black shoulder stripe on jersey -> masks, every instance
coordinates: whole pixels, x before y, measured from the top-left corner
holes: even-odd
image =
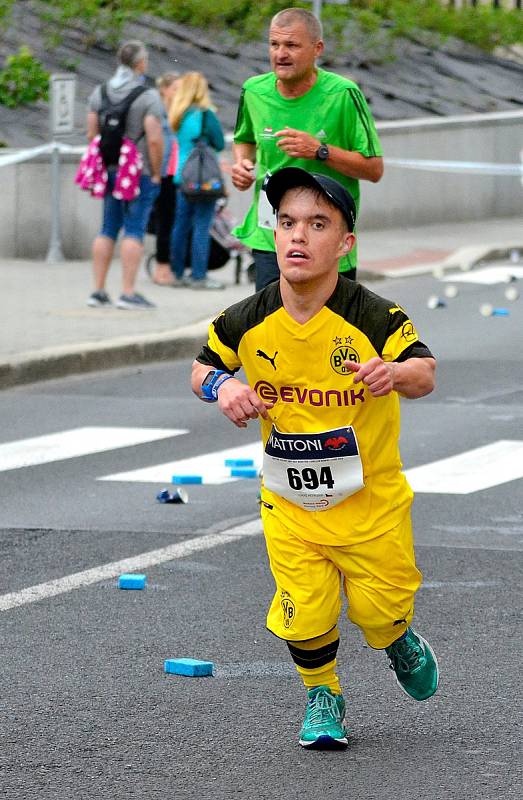
[[[390,303],[389,310],[389,321],[387,335],[390,336],[401,328],[409,319],[405,312],[398,306],[394,303]],[[398,309],[391,313],[390,310],[391,308]]]
[[[235,373],[238,370],[232,370],[227,366],[224,363],[218,354],[207,345],[204,345],[196,358],[196,361],[219,370]]]
[[[375,294],[357,282],[348,279],[340,274],[336,288],[326,304],[329,309],[364,333],[372,344],[378,354],[382,353],[386,340],[391,334],[389,309],[396,305],[392,302]],[[402,317],[401,324],[408,319],[403,312],[395,312]]]
[[[246,89],[242,88],[238,106],[236,119],[234,131],[234,136],[239,129],[243,116],[243,111],[245,99],[245,90]]]
[[[406,348],[395,360],[398,362],[402,362],[410,358],[434,358],[433,354],[423,342],[418,341]]]
[[[368,118],[365,112],[360,94],[356,89],[348,88],[352,100],[355,106],[361,121],[365,129],[367,136],[368,148],[371,156],[374,157],[376,154],[372,138],[370,131]]]
[[[214,321],[215,331],[221,342],[237,354],[240,341],[246,332],[262,322],[265,318],[282,307],[282,301],[279,289],[279,282],[275,281],[259,292],[231,306]]]

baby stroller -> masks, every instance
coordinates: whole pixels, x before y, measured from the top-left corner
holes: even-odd
[[[231,234],[235,222],[226,207],[227,203],[226,198],[221,198],[217,201],[215,214],[210,231],[211,244],[209,253],[208,270],[215,270],[224,266],[229,260],[233,259],[235,263],[235,283],[239,284],[242,278],[242,274],[245,273],[249,282],[255,282],[255,266],[252,260],[251,251]],[[157,254],[153,253],[146,258],[145,266],[148,276],[152,277]],[[186,264],[186,269],[190,269],[190,262]],[[190,254],[190,240],[188,250]]]

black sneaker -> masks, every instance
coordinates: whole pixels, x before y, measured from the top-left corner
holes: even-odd
[[[122,294],[119,298],[115,306],[120,309],[131,310],[141,310],[155,308],[154,304],[146,299],[143,295],[136,293],[129,295]]]
[[[112,302],[108,294],[104,290],[100,290],[92,293],[88,299],[87,305],[91,307],[107,307],[112,306]]]

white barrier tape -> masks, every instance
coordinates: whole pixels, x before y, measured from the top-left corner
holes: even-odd
[[[523,178],[523,163],[519,164],[429,160],[417,159],[384,158],[384,163],[388,166],[429,171],[450,172],[461,174],[477,174],[495,176],[513,176]],[[0,167],[30,160],[40,155],[51,152],[56,149],[61,153],[83,155],[87,146],[70,145],[58,142],[52,142],[47,144],[8,155],[0,156]]]
[[[87,146],[70,145],[58,142],[52,142],[41,146],[24,150],[18,152],[0,156],[0,167],[22,162],[30,160],[44,154],[49,153],[56,149],[61,153],[71,153],[81,155],[85,152]]]
[[[0,167],[9,165],[29,160],[42,154],[47,153],[53,148],[48,144],[42,146],[7,155],[0,156]]]
[[[454,161],[445,161],[414,159],[385,158],[384,161],[385,165],[389,166],[430,171],[449,172],[465,174],[476,174],[496,176],[508,176],[523,177],[523,164],[512,164]]]
[[[51,146],[51,150],[55,147],[62,153],[70,153],[79,155],[83,155],[87,148],[87,144],[78,146],[79,145],[69,145],[62,143],[54,142]]]

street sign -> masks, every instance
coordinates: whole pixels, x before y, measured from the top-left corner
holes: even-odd
[[[72,74],[53,74],[50,78],[50,130],[51,136],[63,134],[72,133],[74,129],[74,113],[76,86],[76,76]]]

